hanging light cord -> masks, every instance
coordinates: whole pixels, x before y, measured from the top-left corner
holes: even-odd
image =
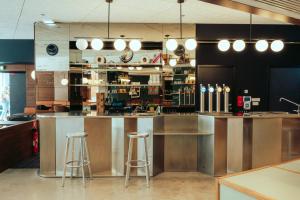
[[[182,2],[178,3],[180,4],[180,37],[182,40]]]
[[[250,43],[252,40],[252,15],[250,12],[250,28],[249,26],[250,34],[249,32],[250,36],[249,34]]]
[[[108,40],[110,37],[110,7],[111,1],[110,0],[106,1],[108,2],[108,20],[107,29],[108,33],[107,31],[108,36],[107,34]]]

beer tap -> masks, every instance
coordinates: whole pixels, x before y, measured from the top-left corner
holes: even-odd
[[[229,97],[230,87],[225,85],[226,84],[223,84],[223,88],[224,102],[224,112],[227,113],[229,112]]]
[[[201,113],[205,112],[205,94],[206,90],[205,86],[202,85],[204,84],[200,84],[200,111]]]
[[[209,84],[208,85],[208,102],[209,106],[208,104],[209,108],[208,106],[208,112],[211,112],[209,113],[213,112],[213,97],[214,87]]]
[[[216,95],[216,112],[220,112],[221,110],[221,92],[223,91],[222,87],[218,86],[218,84],[216,84],[216,89],[215,87]]]

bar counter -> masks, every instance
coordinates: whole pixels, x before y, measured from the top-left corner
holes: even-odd
[[[153,176],[165,171],[200,171],[215,176],[220,176],[232,172],[241,171],[284,161],[299,157],[300,153],[299,145],[300,137],[300,116],[286,113],[254,113],[249,116],[234,116],[230,114],[193,113],[189,114],[165,114],[157,115],[145,114],[111,115],[99,115],[94,112],[89,114],[77,113],[59,113],[41,114],[37,116],[40,126],[40,175],[46,177],[62,176],[63,166],[64,146],[66,134],[79,131],[85,131],[89,134],[87,140],[93,174],[97,176],[123,176],[127,157],[128,143],[127,132],[147,132],[151,135],[148,139],[148,146],[149,158],[151,162],[150,173]],[[144,154],[142,141],[134,144],[133,159],[144,159]],[[132,175],[144,175],[143,169],[132,170]]]

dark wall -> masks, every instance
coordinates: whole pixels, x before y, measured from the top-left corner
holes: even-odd
[[[270,49],[263,53],[257,52],[255,49],[254,44],[247,44],[245,51],[238,53],[231,49],[227,52],[218,51],[217,44],[200,43],[197,49],[196,56],[197,65],[218,65],[226,67],[233,66],[235,70],[233,81],[233,105],[235,108],[235,103],[236,95],[240,94],[244,89],[248,89],[251,96],[261,98],[261,104],[258,110],[269,110],[269,104],[270,72],[273,67],[291,68],[296,67],[300,67],[300,55],[299,57],[300,48],[300,44],[287,44],[282,52],[278,53],[274,53]],[[196,36],[198,40],[214,40],[214,41],[222,39],[240,39],[249,40],[250,33],[249,30],[249,25],[218,25],[198,24],[196,27]],[[254,25],[252,28],[252,39],[281,39],[285,41],[300,41],[300,26],[270,25]],[[197,72],[198,87],[201,82],[201,75]],[[293,84],[293,81],[292,81],[286,84]],[[300,91],[294,91],[295,94]]]
[[[34,40],[6,40],[0,39],[0,64],[33,64],[34,62]]]
[[[10,114],[12,115],[18,113],[23,113],[26,105],[26,77],[25,73],[10,73]]]

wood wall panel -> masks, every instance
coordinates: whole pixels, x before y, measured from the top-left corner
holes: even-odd
[[[40,144],[40,174],[43,176],[55,176],[56,174],[56,119],[54,118],[40,118],[39,121]]]
[[[32,79],[31,74],[31,73],[34,69],[35,68],[34,65],[26,65],[26,106],[29,107],[35,107],[36,103],[36,81]]]
[[[37,72],[36,75],[36,80],[37,86],[36,84],[37,90],[37,101],[54,101],[54,72]]]
[[[111,118],[84,118],[84,130],[89,134],[87,139],[89,154],[90,152],[90,157],[92,173],[96,175],[111,175],[112,161],[112,143],[111,138],[112,140],[111,125]]]
[[[11,126],[6,128],[0,129],[0,172],[12,167],[23,160],[27,159],[31,157],[33,152],[32,149],[33,125],[33,121],[29,121],[31,122],[25,122],[21,124]]]

